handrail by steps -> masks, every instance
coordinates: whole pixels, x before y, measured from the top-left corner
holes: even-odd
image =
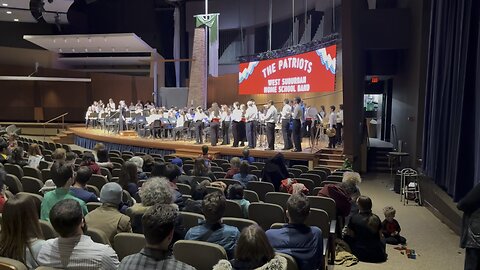
[[[44,123],[43,122],[44,139],[45,141],[46,133],[46,125],[56,120],[61,118],[62,120],[62,129],[65,129],[65,124],[64,120],[65,116],[69,114],[68,112],[65,113],[60,115],[49,120]]]

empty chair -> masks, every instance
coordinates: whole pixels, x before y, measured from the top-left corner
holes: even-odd
[[[99,189],[95,186],[90,185],[86,185],[86,189],[90,192],[94,193],[98,198],[100,194],[98,193],[100,193]]]
[[[327,177],[327,181],[340,182],[342,182],[343,178],[343,174],[342,176],[338,175],[330,175]]]
[[[180,212],[180,214],[182,218],[182,224],[185,228],[185,231],[187,231],[191,228],[196,226],[199,225],[200,222],[205,220],[205,218],[203,215],[195,213],[185,212]]]
[[[113,248],[116,252],[118,256],[120,262],[124,257],[140,252],[144,247],[146,243],[145,238],[143,234],[131,233],[117,233],[114,238],[114,244]]]
[[[90,178],[87,182],[88,185],[91,185],[97,187],[98,190],[102,190],[100,189],[108,182],[106,177],[102,175],[92,174]]]
[[[329,232],[330,230],[330,222],[329,217],[326,211],[321,209],[311,208],[310,213],[306,221],[305,222],[306,225],[311,226],[315,226],[321,229],[322,233],[323,243],[323,253],[326,258],[328,245],[329,233],[323,233],[325,232]],[[335,256],[335,250],[330,250],[330,255]]]
[[[297,182],[302,184],[308,189],[310,194],[315,195],[317,194],[313,193],[315,188],[315,185],[313,181],[309,179],[303,178],[295,178],[295,179]]]
[[[250,171],[251,172],[249,173],[254,175],[259,179],[261,179],[262,175],[262,171],[260,170],[254,170]]]
[[[193,164],[184,164],[183,167],[184,172],[188,175],[191,175],[191,171],[193,170],[194,166]]]
[[[102,205],[102,203],[100,202],[90,202],[86,203],[86,205],[89,213],[90,212],[91,212]]]
[[[299,177],[301,177],[299,176],[303,173],[302,170],[293,168],[287,168],[287,170],[289,174],[292,173],[294,178]]]
[[[114,153],[118,155],[116,156],[121,156],[121,152],[118,150],[109,150],[109,153]]]
[[[257,167],[257,169],[261,171],[265,167],[265,163],[263,162],[252,162],[251,165],[253,165]]]
[[[265,202],[268,203],[275,204],[281,206],[285,211],[286,209],[286,204],[291,195],[287,193],[279,192],[270,192],[266,194],[265,198]]]
[[[210,168],[212,172],[224,172],[223,168],[221,167],[215,166],[211,166]]]
[[[178,183],[176,185],[178,189],[179,192],[184,195],[191,195],[191,186],[186,184]]]
[[[327,212],[331,225],[331,229],[335,229],[337,214],[337,210],[335,201],[331,198],[318,196],[308,196],[309,201],[310,203],[310,207],[313,208],[324,210]]]
[[[300,178],[304,178],[312,180],[314,184],[316,187],[321,185],[322,179],[319,175],[315,174],[306,173],[302,173],[300,176]]]
[[[118,163],[122,165],[123,165],[125,161],[121,158],[119,157],[112,157],[111,156],[110,161],[114,163]]]
[[[324,171],[327,175],[327,176],[331,174],[331,170],[329,168],[322,166],[317,166],[313,168],[315,169],[313,170],[319,170]]]
[[[275,253],[283,257],[287,260],[287,270],[298,270],[298,266],[294,258],[291,256],[287,254],[281,253]]]
[[[5,171],[9,174],[15,175],[18,179],[21,179],[24,175],[22,167],[21,167],[18,165],[14,164],[10,164],[6,163],[4,166]]]
[[[293,165],[292,168],[301,170],[302,172],[303,173],[309,172],[307,171],[309,170],[308,166],[304,165]]]
[[[319,186],[321,187],[315,187],[313,191],[313,192],[310,193],[315,196],[318,195],[318,194],[322,188],[324,186]]]
[[[222,246],[216,244],[205,242],[189,240],[179,240],[174,244],[173,249],[173,253],[175,258],[180,261],[192,266],[198,270],[211,270],[214,265],[218,263],[219,260],[228,258],[226,252]]]
[[[33,198],[34,202],[35,202],[35,206],[39,215],[40,215],[41,204],[43,200],[43,196],[37,194],[26,192],[20,192],[15,195],[20,196],[28,196],[32,198]]]
[[[43,182],[45,182],[50,179],[51,179],[51,174],[50,169],[43,169],[41,170],[42,174]]]
[[[313,169],[315,170],[310,170],[306,173],[315,174],[316,174],[320,176],[322,181],[325,181],[327,178],[327,173],[325,171],[321,170],[317,170]]]
[[[94,242],[103,244],[110,245],[110,242],[108,238],[105,233],[101,230],[94,228],[88,228],[86,232],[85,231],[85,235],[90,236],[91,238]],[[88,204],[87,205],[88,207]]]
[[[45,240],[52,239],[58,237],[58,235],[51,224],[50,223],[50,222],[43,220],[39,220],[41,230]]]
[[[259,198],[257,193],[255,191],[249,190],[244,190],[244,199],[248,200],[250,203],[255,202],[259,202]]]
[[[337,170],[331,173],[333,174],[330,175],[335,175],[342,176],[343,178],[344,171],[339,171]]]
[[[229,164],[229,161],[225,159],[214,159],[213,162],[215,162],[218,166],[222,166],[224,164]]]
[[[215,192],[219,192],[223,194],[224,193],[222,189],[217,187],[211,186],[207,186],[206,189],[207,189],[207,193],[209,194]]]
[[[222,167],[225,172],[227,172],[230,168],[230,163],[224,163],[218,166]]]
[[[242,185],[240,181],[231,179],[219,178],[221,179],[217,179],[217,181],[220,181],[226,184],[227,186],[227,187],[233,184],[238,184]]]
[[[39,164],[39,165],[38,169],[42,171],[44,170],[42,169],[48,169],[50,166],[51,162],[46,162],[48,161],[41,160]],[[47,179],[43,179],[43,181],[49,180]],[[43,176],[43,173],[42,174]]]
[[[24,176],[33,177],[38,179],[42,181],[43,181],[43,179],[41,171],[39,169],[27,166],[24,166],[23,169]]]
[[[109,169],[102,167],[100,167],[101,172],[101,176],[102,175],[106,177],[108,181],[111,181],[112,177],[112,174],[111,174]]]
[[[250,172],[254,170],[259,170],[257,166],[253,165],[249,165],[248,168],[249,168],[248,171]]]
[[[258,224],[254,221],[249,219],[232,217],[223,217],[222,219],[222,223],[228,225],[236,227],[240,232],[246,227],[247,227],[251,225],[256,225]]]
[[[247,185],[247,189],[255,191],[259,197],[260,200],[263,201],[265,200],[265,195],[269,192],[274,192],[275,190],[273,184],[267,182],[249,181]]]
[[[122,171],[120,168],[114,168],[112,171],[112,177],[119,177]]]
[[[135,155],[131,154],[122,153],[122,156],[121,157],[125,162],[131,159],[131,158]]]
[[[7,174],[6,176],[5,183],[4,183],[8,188],[11,193],[16,194],[23,191],[23,187],[21,182],[17,177],[17,176],[11,174]]]
[[[111,160],[111,158],[120,158],[120,155],[118,153],[114,153],[110,151],[108,154],[109,159]]]
[[[225,178],[226,174],[226,172],[221,171],[221,172],[219,171],[215,171],[217,172],[212,172],[215,176],[217,179]]]
[[[322,182],[320,187],[322,187],[328,184],[330,184],[337,185],[341,183],[342,182],[332,181],[324,181]]]
[[[278,205],[274,204],[266,203],[251,203],[249,207],[249,219],[253,220],[262,227],[265,231],[268,230],[273,223],[281,223],[285,222],[285,216],[283,208]]]
[[[22,262],[8,258],[4,257],[0,257],[0,269],[3,270],[26,270],[28,269]]]
[[[231,217],[242,218],[244,217],[242,209],[240,205],[236,202],[232,200],[227,200],[226,202],[226,206],[224,214],[224,217]]]
[[[23,186],[23,191],[36,194],[42,195],[42,193],[40,191],[40,190],[43,186],[44,183],[39,179],[33,177],[25,176],[21,179],[22,188]]]

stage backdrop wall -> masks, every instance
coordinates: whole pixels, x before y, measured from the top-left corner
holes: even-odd
[[[118,99],[124,99],[128,102],[139,99],[146,100],[151,99],[151,94],[153,87],[153,79],[146,77],[139,77],[123,75],[86,73],[82,72],[66,70],[40,68],[36,76],[84,78],[91,77],[92,83],[62,82],[47,82],[7,81],[0,81],[0,93],[3,103],[0,107],[0,121],[15,121],[32,122],[36,120],[45,121],[55,117],[68,111],[69,115],[65,118],[67,122],[83,122],[87,107],[95,100],[101,99],[107,101],[110,96],[118,103]],[[32,68],[4,65],[0,65],[0,75],[25,76],[32,72]],[[35,109],[43,112],[43,114],[36,118],[34,116]]]
[[[180,108],[186,107],[187,105],[188,95],[189,89],[186,87],[161,87],[159,90],[159,99],[157,103],[160,106],[164,106],[168,108],[172,106]]]

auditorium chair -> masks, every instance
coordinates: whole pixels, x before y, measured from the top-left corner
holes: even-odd
[[[5,165],[4,163],[4,170],[5,170],[7,174],[11,174],[16,176],[19,180],[20,179],[24,176],[24,174],[23,170],[19,165],[6,163]]]
[[[109,182],[110,182],[112,178],[112,174],[111,174],[110,170],[104,167],[100,167],[101,173],[101,175],[105,176]]]
[[[313,196],[308,196],[309,201],[311,209],[319,209],[324,210],[327,214],[329,218],[330,225],[329,232],[329,244],[331,245],[329,248],[330,252],[335,250],[335,246],[334,246],[337,229],[337,210],[335,201],[332,199],[327,197]],[[330,262],[333,264],[333,261]]]
[[[50,223],[50,222],[43,220],[39,220],[40,226],[43,236],[45,240],[52,239],[58,237],[58,235],[51,224]]]
[[[111,162],[111,158],[120,158],[120,154],[113,152],[110,151],[108,154],[108,156]]]
[[[327,177],[327,181],[340,182],[342,182],[343,178],[343,174],[342,176],[338,175],[330,175]]]
[[[42,174],[40,170],[39,169],[27,166],[24,166],[23,169],[24,176],[33,177],[38,179],[42,181],[43,182]]]
[[[248,171],[250,172],[254,170],[259,170],[257,166],[253,165],[249,165],[248,167]]]
[[[312,192],[314,192],[315,184],[312,180],[305,178],[295,178],[295,180],[299,183],[303,184],[309,191],[309,194],[313,195],[317,195]]]
[[[265,200],[265,194],[267,194],[269,192],[274,192],[275,190],[273,184],[272,184],[268,182],[251,181],[247,183],[247,189],[255,191],[259,197],[260,202]]]
[[[60,270],[62,269],[56,268],[55,268],[44,266],[39,266],[41,267],[37,267],[36,270]]]
[[[249,190],[244,190],[244,199],[248,200],[250,203],[255,202],[259,202],[259,198],[257,193],[255,191]]]
[[[28,269],[22,262],[8,258],[4,257],[0,257],[0,270],[26,270]]]
[[[287,254],[281,253],[276,252],[276,254],[280,256],[285,258],[287,261],[287,270],[298,270],[298,266],[294,258],[291,256]]]
[[[90,236],[93,241],[97,243],[108,245],[110,245],[110,242],[104,231],[94,228],[88,228],[86,232],[85,231],[85,235]]]
[[[279,192],[268,192],[265,196],[265,201],[263,202],[268,203],[275,204],[281,206],[285,211],[286,209],[287,201],[290,197],[291,195],[287,193]]]
[[[324,171],[327,175],[327,176],[331,174],[331,170],[327,167],[323,166],[317,166],[313,168],[315,169],[313,170],[319,170]]]
[[[174,155],[166,155],[165,154],[164,159],[166,162],[171,162],[172,160],[176,158],[176,156]]]
[[[315,186],[315,187],[320,186],[322,182],[322,179],[319,175],[315,174],[307,173],[303,173],[298,177],[303,178],[304,178],[312,180]]]
[[[270,227],[270,229],[280,229],[284,227],[284,226],[288,224],[288,223],[281,222],[283,223],[278,222],[277,223],[273,223]]]
[[[292,168],[301,170],[302,172],[303,173],[309,172],[307,171],[309,170],[308,166],[304,165],[293,165]]]
[[[223,216],[225,217],[229,217],[244,218],[243,212],[241,206],[236,202],[232,200],[228,200],[227,198],[226,202],[226,206],[225,211]]]
[[[218,180],[219,179],[225,178],[226,174],[226,172],[220,171],[222,172],[218,171],[216,172],[212,172]]]
[[[306,225],[311,226],[315,226],[321,229],[323,240],[323,254],[324,258],[323,262],[326,263],[327,255],[327,249],[332,257],[333,255],[333,261],[335,256],[335,249],[332,250],[332,246],[334,249],[334,245],[330,245],[329,241],[330,233],[323,233],[324,232],[330,232],[330,225],[328,213],[324,210],[314,208],[310,208],[310,213],[305,223]],[[323,266],[322,269],[326,269]]]
[[[343,178],[344,171],[339,171],[337,170],[331,173],[333,174],[330,175],[335,176],[342,176]]]
[[[93,193],[98,197],[100,192],[96,186],[90,185],[86,185],[87,192],[88,191]]]
[[[262,176],[262,171],[260,170],[253,170],[249,172],[251,173],[249,174],[255,175],[257,178],[258,179],[260,180]]]
[[[51,179],[51,173],[50,169],[43,169],[41,170],[42,174],[43,182],[45,182],[50,179]]]
[[[219,165],[221,164],[217,164],[224,169],[222,170],[226,172],[230,169],[231,166],[230,163],[226,163]]]
[[[324,186],[319,186],[321,187],[315,187],[313,191],[314,192],[311,192],[312,195],[317,196],[320,191],[323,187]]]
[[[126,153],[122,152],[122,156],[121,157],[124,161],[125,162],[129,161],[132,157],[134,157],[133,153],[129,154],[131,153]]]
[[[96,174],[92,174],[90,178],[87,182],[88,185],[91,185],[97,187],[98,190],[100,191],[104,184],[108,183],[107,179],[105,176]]]
[[[177,187],[179,192],[183,195],[191,195],[192,191],[191,193],[191,186],[187,184],[177,183],[176,185]]]
[[[183,165],[183,169],[185,173],[185,174],[190,176],[191,174],[192,169],[193,171],[194,165],[192,164],[185,164]]]
[[[119,165],[123,165],[125,161],[120,157],[114,157],[110,158],[110,161],[115,164],[116,163],[121,164]]]
[[[26,192],[20,192],[15,195],[17,196],[28,196],[32,198],[34,200],[37,211],[37,212],[40,216],[41,204],[43,200],[43,196],[37,194]]]
[[[293,168],[287,168],[287,170],[289,174],[293,174],[293,177],[292,178],[300,177],[301,173],[302,175],[302,170]]]
[[[216,192],[219,192],[223,194],[224,194],[224,192],[221,188],[213,186],[208,186],[206,187],[207,191],[207,195],[208,194]]]
[[[222,164],[229,164],[229,161],[225,159],[214,159],[213,162],[215,162],[218,166],[222,166]]]
[[[7,174],[6,176],[5,183],[4,183],[8,188],[11,193],[16,194],[23,191],[23,187],[21,182],[17,177],[17,176],[11,174]]]
[[[211,166],[210,169],[212,172],[224,172],[224,169],[221,167],[215,166]]]
[[[122,169],[120,168],[114,168],[112,171],[112,177],[119,177],[122,171]]]
[[[185,228],[185,231],[187,231],[191,228],[196,226],[199,225],[200,222],[205,220],[205,217],[201,214],[180,211],[180,215],[182,220],[182,224]]]
[[[249,219],[232,217],[223,217],[222,219],[222,223],[228,225],[236,227],[240,232],[245,228],[252,225],[259,225],[254,221]]]
[[[312,174],[316,174],[320,176],[322,181],[326,181],[327,177],[327,173],[325,171],[321,170],[317,170],[313,169],[315,170],[310,170],[306,173]]]
[[[176,259],[187,264],[192,266],[198,270],[211,270],[214,265],[218,263],[219,260],[224,259],[228,259],[226,252],[222,246],[216,244],[205,242],[190,240],[179,240],[174,244],[173,249],[173,254]]]
[[[140,252],[144,247],[146,243],[145,238],[143,234],[131,233],[118,233],[114,238],[114,243],[113,248],[116,252],[118,256],[120,262],[124,257]]]
[[[96,209],[97,208],[103,205],[102,204],[101,202],[90,202],[86,203],[86,205],[87,208],[89,213]]]
[[[231,179],[221,178],[217,178],[217,181],[220,181],[226,184],[227,188],[228,191],[228,187],[233,184],[237,184],[242,185],[240,181]]]
[[[250,164],[256,166],[258,170],[262,171],[265,165],[265,163],[263,162],[253,162]]]
[[[40,195],[42,195],[42,193],[40,190],[43,186],[44,183],[39,179],[34,177],[27,176],[23,176],[25,177],[22,177],[21,182],[23,189],[23,191]]]
[[[50,162],[44,161],[46,160],[42,160],[39,163],[39,167],[37,168],[41,171],[43,171],[43,169],[48,169],[52,163]],[[49,179],[42,178],[44,182]],[[43,172],[42,175],[43,177]]]
[[[79,150],[72,150],[72,152],[74,152],[80,159],[83,155],[83,152]],[[42,152],[43,154],[43,151]]]
[[[266,203],[251,203],[248,210],[249,214],[249,219],[250,219],[258,223],[265,231],[269,229],[272,224],[274,223],[281,222],[279,223],[285,222],[285,214],[283,208],[278,205],[274,204]]]
[[[320,187],[323,187],[328,184],[338,185],[342,182],[334,181],[324,181],[322,182]]]

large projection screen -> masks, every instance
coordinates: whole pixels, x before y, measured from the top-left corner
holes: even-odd
[[[280,58],[251,62],[239,63],[239,95],[265,94],[299,94],[313,92],[333,92],[335,87],[336,61],[336,44],[326,47],[300,54]]]

